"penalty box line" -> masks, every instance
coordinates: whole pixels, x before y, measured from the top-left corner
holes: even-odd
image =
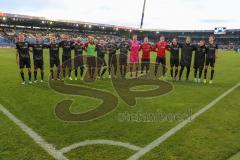
[[[193,120],[197,118],[201,115],[207,111],[211,108],[226,96],[232,92],[238,87],[240,86],[240,82],[238,82],[238,83],[228,90],[215,99],[207,105],[191,116],[187,118],[187,119],[183,121],[173,128],[171,129],[167,132],[149,144],[144,147],[140,150],[127,159],[128,160],[136,160],[138,159],[153,149],[158,146],[172,136]]]
[[[0,103],[0,111],[5,115],[19,127],[28,135],[42,148],[46,151],[54,158],[58,160],[67,160],[69,159],[65,157],[61,151],[55,149],[55,147],[51,144],[47,143],[41,136],[34,131],[33,130],[33,129],[29,127],[20,120],[17,118],[11,113],[3,106]]]

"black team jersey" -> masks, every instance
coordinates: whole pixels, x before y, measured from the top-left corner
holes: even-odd
[[[179,59],[181,45],[180,44],[174,45],[173,44],[169,46],[169,50],[171,54],[170,53],[170,58],[173,59]]]
[[[50,45],[49,43],[48,49],[49,47],[50,55],[50,61],[60,60],[59,59],[59,44],[57,43],[51,43]]]
[[[77,57],[83,54],[84,46],[81,42],[80,44],[74,44],[72,48],[74,49],[75,58],[76,57]]]
[[[129,42],[125,41],[122,41],[120,44],[119,48],[120,50],[120,54],[124,54],[127,55],[129,50],[130,50],[130,46]]]
[[[184,66],[189,66],[191,65],[192,55],[193,51],[195,50],[195,46],[191,44],[184,43],[182,46],[181,51],[181,65]]]
[[[107,50],[106,46],[102,44],[98,44],[97,47],[97,57],[102,58],[100,59],[104,59],[105,55],[107,51]]]
[[[109,53],[109,55],[113,55],[117,53],[116,52],[118,48],[116,44],[117,43],[114,43],[110,42],[110,44],[109,42],[107,46]]]
[[[29,49],[30,46],[28,42],[17,42],[16,44],[16,48],[18,52],[19,56],[19,58],[20,60],[26,58],[30,58]]]
[[[216,57],[216,50],[218,49],[218,45],[214,43],[213,44],[209,44],[207,47],[207,58],[210,59],[215,59]]]
[[[63,52],[62,56],[68,59],[72,58],[71,57],[71,51],[73,43],[70,41],[64,41],[60,42],[60,44],[61,48],[62,46]]]
[[[196,67],[202,66],[203,68],[205,60],[206,56],[206,52],[207,52],[206,46],[197,46],[195,50],[194,65]]]
[[[43,50],[45,47],[45,45],[43,44],[32,44],[30,45],[33,49],[33,60],[36,61],[43,61]]]

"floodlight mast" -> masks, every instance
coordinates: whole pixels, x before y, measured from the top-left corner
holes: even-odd
[[[144,16],[146,3],[146,0],[144,0],[143,8],[142,12],[142,16],[141,21],[140,28],[141,30],[143,26]]]

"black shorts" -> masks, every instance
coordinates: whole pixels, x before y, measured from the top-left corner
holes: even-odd
[[[179,65],[179,58],[175,58],[174,57],[170,58],[170,66],[173,67],[175,66],[176,67],[180,66]]]
[[[181,59],[180,63],[181,67],[191,67],[191,58],[190,60],[188,59]]]
[[[83,56],[77,56],[79,57],[75,57],[74,60],[74,67],[75,69],[79,67],[83,67],[84,66],[83,57]]]
[[[122,54],[124,53],[121,54],[120,52],[119,59],[119,65],[123,66],[121,65],[127,65],[127,61],[128,57],[127,54]]]
[[[141,64],[144,65],[149,65],[150,63],[150,59],[146,58],[142,58],[141,60]]]
[[[96,57],[92,56],[88,56],[90,57],[87,57],[87,63],[88,67],[96,67]]]
[[[34,60],[34,69],[39,69],[43,70],[44,67],[42,66],[44,66],[43,61],[44,60]]]
[[[205,65],[207,66],[211,65],[209,66],[213,67],[215,66],[215,58],[206,58],[206,62]]]
[[[71,68],[72,67],[71,63],[72,65],[71,61],[71,57],[68,57],[62,56],[62,63],[63,67],[66,67]]]
[[[161,65],[166,66],[166,58],[164,57],[156,57],[156,64],[163,64]]]
[[[98,67],[107,66],[107,64],[104,57],[100,58],[99,56],[97,59],[97,65]]]
[[[31,63],[30,58],[20,58],[19,61],[19,65],[20,69],[23,69],[24,67],[29,68],[31,68]]]
[[[50,68],[53,68],[55,64],[56,67],[60,67],[60,60],[58,59],[54,59],[56,60],[50,60]]]

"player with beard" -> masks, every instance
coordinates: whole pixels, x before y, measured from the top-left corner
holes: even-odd
[[[207,76],[207,72],[209,64],[211,68],[211,77],[209,83],[211,84],[213,83],[214,71],[215,64],[216,58],[216,56],[218,52],[218,45],[213,41],[215,41],[215,37],[214,36],[210,36],[209,39],[209,43],[207,47],[206,61],[204,73],[204,83],[205,83],[208,81],[206,80]]]
[[[102,77],[105,73],[107,69],[107,64],[105,60],[105,55],[107,52],[107,48],[105,44],[104,40],[101,39],[97,45],[97,59],[98,75],[98,79],[102,78]],[[101,71],[102,69],[102,73]]]
[[[96,67],[96,51],[97,47],[96,46],[94,37],[90,36],[88,37],[88,41],[85,45],[85,47],[87,58],[87,63],[88,67],[89,77],[90,80],[94,80],[95,71]]]
[[[41,43],[41,39],[40,37],[36,37],[36,42],[35,44],[31,44],[30,46],[33,50],[33,54],[34,66],[34,83],[37,83],[37,72],[39,68],[41,72],[41,81],[40,81],[42,84],[44,77],[44,67],[43,54],[43,50],[45,47],[45,45]]]
[[[169,46],[170,56],[170,65],[171,69],[170,70],[172,79],[175,80],[176,80],[176,79],[178,72],[179,60],[181,44],[178,43],[177,38],[174,38],[172,41],[171,45]],[[175,68],[175,74],[173,74],[174,70],[174,66]]]
[[[191,39],[190,37],[186,37],[186,41],[183,45],[182,43],[181,54],[181,58],[180,63],[181,67],[179,77],[179,81],[181,81],[182,74],[184,70],[185,66],[187,68],[186,79],[187,81],[189,78],[190,70],[192,58],[193,51],[195,50],[195,46],[191,44]]]
[[[60,48],[61,46],[63,50],[62,57],[62,63],[63,77],[65,80],[66,68],[68,68],[68,76],[69,80],[72,80],[71,75],[72,66],[71,59],[71,51],[73,43],[73,41],[72,43],[69,39],[69,36],[67,35],[65,35],[62,42],[60,42]]]
[[[154,49],[157,53],[155,68],[155,76],[157,76],[157,73],[159,65],[162,64],[162,74],[164,79],[165,79],[166,69],[166,51],[167,51],[169,46],[167,42],[166,43],[165,38],[166,37],[162,36],[160,37],[160,41],[155,44]]]
[[[206,57],[206,53],[207,49],[206,51],[205,41],[203,40],[201,40],[198,45],[198,47],[197,45],[195,50],[194,65],[194,70],[195,68],[194,75],[194,81],[200,83],[201,81],[202,72],[203,70]],[[199,75],[197,79],[197,74],[199,71]]]
[[[73,46],[72,45],[74,52],[74,62],[75,76],[75,80],[77,80],[78,74],[78,68],[80,68],[80,72],[81,80],[83,80],[84,64],[83,60],[83,56],[84,44],[82,43],[81,42],[80,38],[77,38]]]
[[[31,77],[31,64],[29,51],[29,47],[30,47],[29,43],[25,41],[25,36],[22,34],[21,33],[18,37],[18,42],[16,44],[17,53],[16,54],[16,61],[18,66],[19,64],[21,79],[22,77],[22,82],[23,86],[25,84],[24,69],[26,67],[28,71],[29,80],[29,84],[32,84]]]
[[[107,47],[109,55],[108,66],[109,78],[111,78],[111,70],[113,66],[114,68],[114,78],[116,78],[117,74],[117,63],[116,52],[118,49],[117,45],[114,39],[113,39],[108,43]]]
[[[50,44],[48,45],[50,56],[50,68],[51,80],[54,80],[54,65],[56,68],[57,76],[57,80],[60,80],[60,66],[59,51],[59,47],[60,47],[58,43],[56,42],[56,38],[54,37],[53,36],[50,40]]]
[[[142,51],[141,66],[141,76],[143,73],[145,67],[146,69],[146,74],[148,73],[150,65],[150,54],[153,49],[152,45],[149,42],[148,37],[145,37],[144,40],[144,42],[140,47],[139,51]]]
[[[139,41],[137,39],[137,35],[133,35],[133,38],[131,42],[130,43],[130,77],[132,77],[133,69],[133,68],[135,64],[136,72],[136,78],[138,77],[138,73],[139,57],[139,50],[141,45]]]
[[[128,40],[127,42],[125,37],[124,36],[121,40],[121,42],[119,46],[120,52],[119,58],[120,72],[122,78],[125,78],[127,69],[127,63],[128,53],[130,49],[130,46]]]

